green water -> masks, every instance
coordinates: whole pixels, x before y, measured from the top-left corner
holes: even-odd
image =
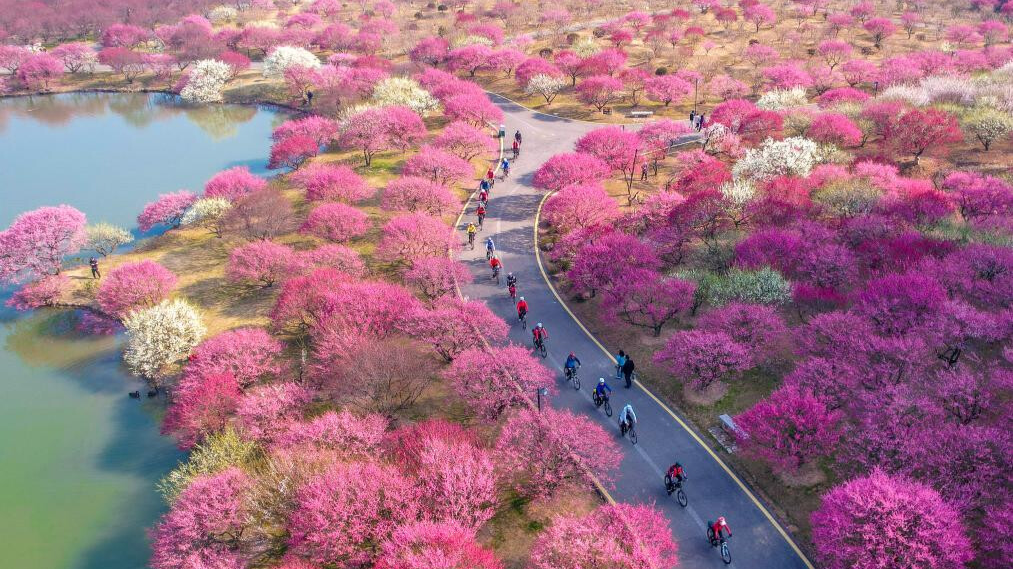
[[[169,440],[159,435],[158,428],[164,409],[160,399],[129,399],[127,393],[144,387],[121,368],[119,337],[88,336],[75,331],[75,312],[50,310],[24,314],[1,307],[10,290],[0,289],[0,569],[132,569],[144,567],[150,552],[145,532],[165,509],[153,484],[183,457]],[[263,173],[270,131],[280,118],[275,113],[250,107],[181,108],[171,99],[149,95],[87,94],[0,100],[0,227],[6,227],[18,213],[44,205],[67,203],[85,211],[90,221],[104,220],[130,228],[142,205],[160,193],[187,187],[196,190],[215,172],[241,163]]]

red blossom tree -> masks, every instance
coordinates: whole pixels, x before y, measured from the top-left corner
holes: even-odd
[[[536,540],[531,552],[531,565],[533,569],[555,569],[563,566],[573,569],[591,569],[602,567],[621,569],[632,569],[640,567],[674,567],[678,566],[677,545],[672,539],[668,522],[657,508],[647,505],[615,504],[602,506],[585,515],[559,515],[553,518],[551,524]]]
[[[290,277],[298,267],[298,259],[291,247],[270,241],[260,240],[241,245],[232,250],[226,268],[226,277],[233,282],[257,284],[262,287],[269,287]]]
[[[843,114],[835,113],[823,113],[814,117],[807,132],[807,137],[820,143],[833,144],[842,147],[854,147],[860,145],[864,137],[863,133],[859,127]]]
[[[955,569],[964,566],[972,557],[971,547],[957,512],[936,492],[923,484],[900,477],[892,477],[876,469],[868,475],[834,487],[823,497],[821,507],[812,514],[814,541],[818,556],[828,569],[871,569],[881,567],[885,559],[896,567],[946,567]]]
[[[177,282],[176,276],[162,265],[150,260],[121,264],[107,274],[102,280],[95,300],[105,313],[121,318],[133,310],[153,306],[168,297]]]
[[[930,108],[925,110],[913,109],[903,113],[897,121],[895,127],[887,140],[900,152],[914,157],[916,163],[925,152],[930,150],[959,142],[963,140],[956,118],[952,115],[944,111]]]
[[[182,378],[174,392],[172,403],[167,412],[162,428],[162,433],[172,435],[181,449],[189,449],[203,440],[206,436],[223,430],[236,411],[241,393],[239,385],[235,377],[228,373],[210,373],[208,374],[188,374]]]
[[[507,419],[500,433],[496,448],[506,469],[514,478],[514,485],[525,496],[550,498],[566,484],[586,479],[589,473],[605,484],[610,484],[611,474],[619,464],[621,455],[614,438],[596,422],[587,417],[562,410],[546,407],[539,412],[530,408],[519,410]]]
[[[318,154],[320,149],[317,141],[307,135],[293,135],[273,143],[267,168],[272,169],[289,168],[293,170],[297,169],[302,163]]]

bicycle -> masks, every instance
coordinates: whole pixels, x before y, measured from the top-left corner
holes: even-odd
[[[626,423],[621,420],[619,424],[621,436],[626,436],[628,433],[632,444],[636,445],[638,440],[635,428],[635,423]]]
[[[487,260],[491,260],[494,254],[494,249],[489,248],[487,247],[486,261]]]
[[[494,279],[495,280],[497,285],[501,282],[499,276],[500,272],[500,268],[497,266],[498,267],[493,267],[492,272],[492,279]]]
[[[485,214],[478,214],[477,218],[478,220],[478,230],[481,231],[483,230]]]
[[[513,283],[508,286],[508,293],[511,300],[516,300],[516,287]]]
[[[526,313],[522,314],[519,314],[519,320],[522,326],[522,330],[526,330]]]
[[[536,352],[540,353],[541,357],[546,358],[547,356],[547,351],[544,339],[536,339],[532,342],[534,342],[534,347]]]
[[[683,481],[675,482],[666,474],[665,480],[666,490],[669,496],[675,493],[677,501],[682,507],[686,507],[688,504],[688,499],[683,489]]]
[[[728,545],[727,540],[723,535],[718,538],[715,537],[712,527],[712,522],[708,522],[707,535],[712,547],[720,547],[720,554],[723,561],[726,565],[731,563],[731,557]]]
[[[594,389],[592,398],[596,408],[604,406],[605,413],[608,417],[612,417],[613,411],[610,402],[610,397],[606,394],[603,396],[599,394],[597,389]]]
[[[576,367],[572,368],[564,368],[565,376],[568,381],[572,383],[575,390],[580,390],[580,380],[578,376]]]
[[[514,148],[513,151],[513,160],[517,160],[519,156],[520,152],[519,148]]]
[[[468,242],[471,250],[474,250],[475,246],[475,233],[468,233]]]

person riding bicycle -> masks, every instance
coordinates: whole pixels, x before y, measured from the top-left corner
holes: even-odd
[[[528,305],[525,300],[524,297],[520,297],[520,298],[516,306],[517,311],[519,319],[523,319],[528,311]]]
[[[491,188],[491,185],[489,179],[487,179],[483,178],[480,182],[479,186],[479,190],[488,192]]]
[[[476,213],[478,219],[479,225],[483,224],[487,211],[484,205],[480,203],[477,208]]]
[[[502,263],[497,257],[493,256],[490,260],[489,263],[494,275],[496,275],[502,267]]]
[[[517,279],[515,275],[511,272],[509,272],[506,278],[506,282],[508,286],[513,285],[515,286],[517,282]]]
[[[638,422],[635,413],[631,404],[627,403],[622,410],[619,417],[620,428],[623,435],[634,425]]]
[[[599,406],[607,400],[612,390],[607,384],[604,378],[599,378],[598,384],[595,387],[593,393],[593,398],[596,406]]]
[[[469,243],[473,245],[477,231],[477,227],[473,222],[469,222],[466,230],[467,232]]]
[[[504,178],[508,176],[509,174],[510,167],[510,163],[508,159],[504,158],[501,163],[501,167],[503,171]]]
[[[519,154],[520,148],[519,143],[515,140],[513,143],[512,147],[514,158],[516,159]]]
[[[481,189],[479,192],[478,196],[478,200],[483,203],[489,202],[488,201],[488,190],[486,189]]]
[[[533,338],[534,345],[538,346],[541,345],[544,340],[548,339],[548,333],[540,321],[532,330]]]
[[[670,466],[665,475],[665,482],[669,494],[688,477],[685,472],[680,462],[676,462]]]
[[[732,536],[731,530],[723,516],[720,516],[709,528],[711,532],[711,540],[712,546],[717,546],[722,538],[722,531],[728,532],[727,533],[728,538]]]
[[[516,297],[516,285],[517,284],[513,283],[507,285],[508,291],[508,295],[509,295],[511,299]]]
[[[492,255],[495,253],[495,245],[493,240],[491,236],[486,239],[485,245],[487,250],[487,254]]]
[[[576,357],[574,352],[570,352],[564,365],[564,368],[568,370],[578,368],[581,364],[580,360]]]
[[[487,169],[486,175],[486,179],[489,180],[493,180],[494,178],[494,171],[491,167]]]
[[[519,130],[516,130],[515,133],[514,138],[515,142],[519,144],[522,143],[522,136]]]

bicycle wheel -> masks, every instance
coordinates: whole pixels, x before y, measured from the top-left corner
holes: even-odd
[[[522,329],[526,329],[526,318],[521,318]]]
[[[541,357],[546,358],[547,356],[547,350],[545,345],[543,341],[538,347]]]
[[[576,373],[574,373],[573,378],[573,385],[575,390],[579,390],[580,388],[580,380]]]
[[[688,499],[684,491],[680,487],[676,492],[676,497],[678,502],[682,507],[686,507],[688,504]]]
[[[726,565],[731,563],[731,557],[729,549],[727,543],[723,542],[720,547],[721,553],[721,557]]]
[[[604,406],[607,417],[611,417],[613,413],[611,405],[609,400],[605,400],[604,402]]]
[[[629,428],[629,433],[632,444],[636,445],[637,443],[637,436],[636,432],[635,427],[631,425]]]

